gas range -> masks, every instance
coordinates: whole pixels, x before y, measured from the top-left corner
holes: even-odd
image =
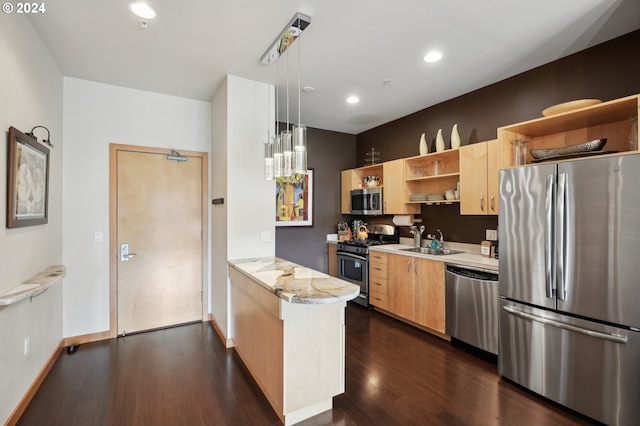
[[[387,244],[397,244],[399,240],[397,233],[396,227],[391,225],[371,224],[368,227],[368,232],[369,238],[365,239],[351,239],[353,240],[340,241],[337,248],[338,252],[352,253],[367,256],[369,247],[372,246]]]
[[[369,246],[374,246],[387,244],[391,244],[398,243],[395,241],[380,240],[364,239],[352,239],[354,240],[339,241],[337,249],[340,251],[365,255],[367,255],[369,250]]]
[[[368,233],[370,238],[366,239],[355,239],[338,242],[337,251],[338,273],[338,277],[345,280],[360,286],[360,293],[354,302],[369,308],[369,300],[368,296],[369,290],[368,268],[369,248],[373,246],[398,243],[399,239],[395,227],[390,225],[374,225],[368,225]]]

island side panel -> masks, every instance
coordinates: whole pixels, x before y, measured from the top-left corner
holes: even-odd
[[[284,321],[284,412],[287,419],[287,424],[296,422],[332,408],[332,398],[344,392],[345,388],[345,314],[346,302],[327,304],[295,304],[281,300],[281,317]]]
[[[234,347],[255,380],[279,417],[284,423],[283,396],[283,325],[279,316],[280,310],[279,304],[280,299],[275,295],[232,267],[229,267],[229,276],[232,283],[231,292],[232,336]]]

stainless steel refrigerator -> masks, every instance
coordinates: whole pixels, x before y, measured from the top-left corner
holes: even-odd
[[[502,376],[550,399],[599,421],[613,425],[640,424],[640,154],[622,156],[592,158],[507,169],[500,172],[499,259],[499,290],[500,298],[498,367]]]

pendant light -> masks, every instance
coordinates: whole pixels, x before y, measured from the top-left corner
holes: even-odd
[[[273,141],[270,136],[271,116],[270,117],[271,108],[270,97],[271,91],[271,87],[267,85],[268,94],[267,98],[268,102],[267,115],[267,136],[265,144],[264,142],[265,178],[267,180],[273,180],[275,176],[274,175],[274,148]],[[270,79],[271,72],[271,67],[269,64],[269,81]]]
[[[293,141],[295,153],[294,164],[294,173],[307,173],[307,151],[306,130],[306,126],[301,124],[301,40],[298,38],[298,125],[293,127]],[[298,27],[298,37],[301,32],[300,27]],[[300,25],[299,20],[297,25]]]
[[[292,176],[293,168],[292,169],[293,153],[292,134],[289,128],[289,55],[287,55],[286,91],[286,129],[282,131],[281,136],[283,151],[284,164],[283,167],[283,174],[286,178]]]
[[[300,73],[300,44],[298,40],[298,124],[293,127],[293,132],[289,130],[289,58],[287,58],[287,83],[286,94],[287,98],[286,107],[286,129],[279,133],[278,108],[278,97],[277,82],[275,86],[276,116],[276,135],[264,144],[265,176],[268,180],[284,176],[290,177],[294,173],[306,173],[307,169],[306,134],[306,126],[301,124]],[[261,59],[262,63],[269,65],[273,64],[301,34],[310,23],[310,17],[297,13],[281,33],[279,37],[271,44]]]

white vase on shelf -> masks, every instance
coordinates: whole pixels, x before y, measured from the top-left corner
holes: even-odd
[[[429,153],[429,150],[428,145],[426,139],[425,133],[423,133],[420,138],[419,149],[420,156],[421,155],[425,155]]]
[[[442,152],[445,150],[445,146],[444,141],[442,134],[442,129],[439,129],[437,133],[436,140],[436,151],[438,152]]]
[[[451,148],[454,149],[460,148],[461,143],[460,136],[458,131],[457,124],[454,124],[451,135]]]

